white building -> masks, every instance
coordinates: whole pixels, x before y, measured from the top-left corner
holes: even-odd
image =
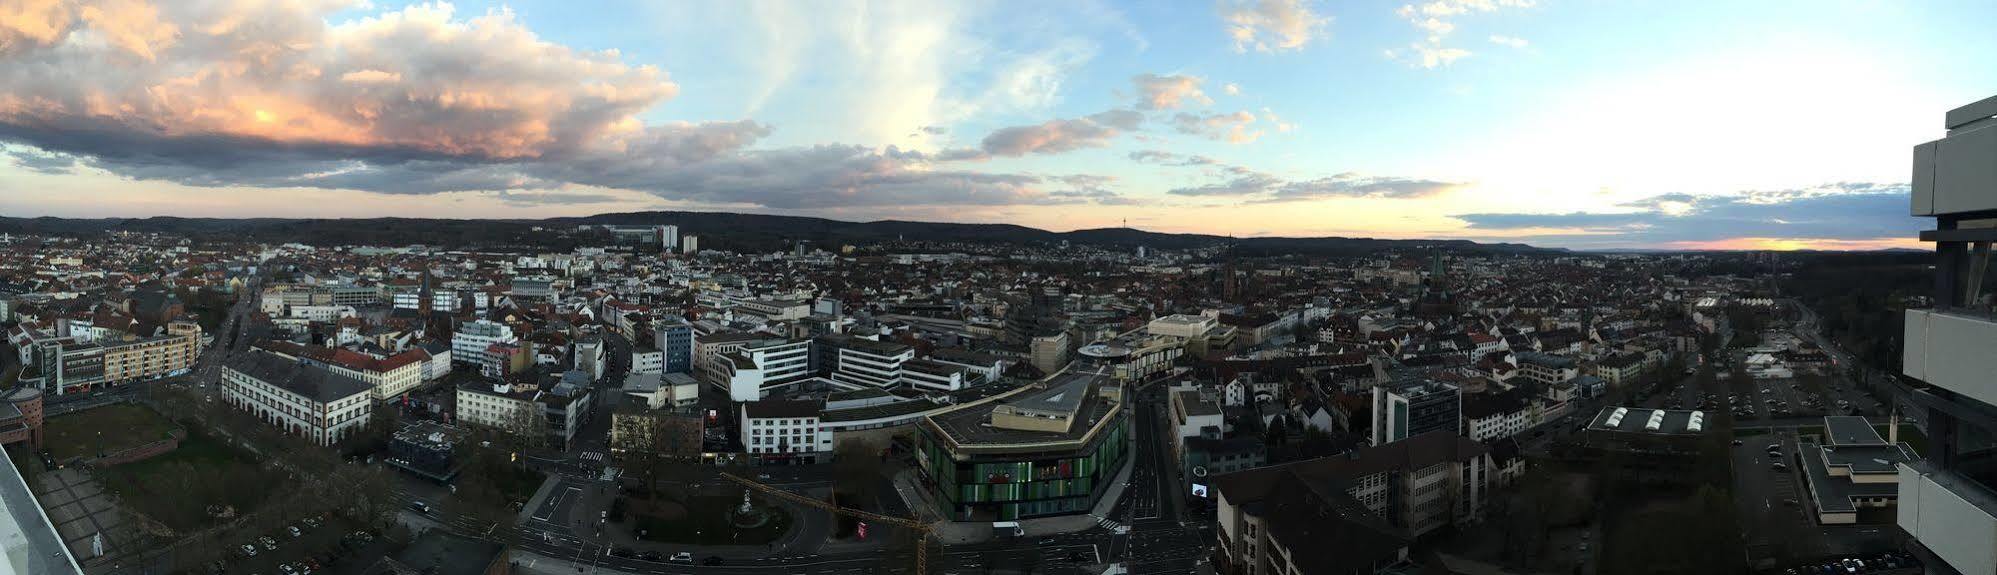
[[[503,343],[510,344],[516,341],[511,327],[504,324],[482,319],[462,325],[452,337],[452,360],[459,363],[477,364],[485,355],[488,348],[495,343]]]
[[[820,427],[821,404],[814,401],[766,400],[741,403],[740,411],[740,440],[747,454],[759,461],[813,463],[829,457],[833,447],[832,433]]]
[[[830,378],[839,382],[873,387],[886,388],[900,385],[903,377],[903,364],[915,358],[913,348],[905,344],[878,341],[843,335],[829,335],[816,338],[813,343],[821,348],[823,355],[829,362]]]
[[[664,352],[656,349],[635,348],[632,355],[631,373],[646,374],[655,374],[663,372]]]
[[[961,365],[925,359],[912,359],[902,363],[902,381],[915,388],[943,391],[954,391],[962,389],[977,378],[969,368]]]
[[[359,380],[337,374],[325,367],[306,365],[276,354],[254,352],[234,356],[225,361],[221,384],[225,399],[231,406],[247,411],[283,432],[301,436],[320,446],[330,446],[355,434],[367,425],[371,412],[370,386]]]

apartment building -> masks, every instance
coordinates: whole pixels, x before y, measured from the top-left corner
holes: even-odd
[[[1944,563],[1951,572],[1975,575],[1997,574],[1997,453],[1988,448],[1997,433],[1997,369],[1997,321],[1985,301],[1991,290],[1983,281],[1987,252],[1997,238],[1997,228],[1987,225],[1997,217],[1997,96],[1949,111],[1945,117],[1946,138],[1913,147],[1912,216],[1935,218],[1936,228],[1919,233],[1922,240],[1936,243],[1934,306],[1905,311],[1903,371],[1911,386],[1905,400],[1926,424],[1930,446],[1924,459],[1899,464],[1897,524],[1909,535],[1932,569]]]
[[[253,352],[231,357],[225,360],[221,384],[225,399],[231,406],[247,411],[286,433],[300,436],[318,445],[329,446],[355,434],[367,425],[372,407],[369,385],[357,379],[338,374],[323,366],[305,364],[277,354]]]
[[[902,364],[902,381],[912,388],[939,391],[957,391],[980,380],[970,368],[966,366],[927,359],[911,359]]]

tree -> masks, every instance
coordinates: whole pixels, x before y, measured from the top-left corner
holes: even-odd
[[[877,449],[866,442],[857,440],[841,441],[835,448],[833,468],[833,490],[846,507],[869,508],[877,493],[877,484],[881,477],[879,470],[880,462]]]

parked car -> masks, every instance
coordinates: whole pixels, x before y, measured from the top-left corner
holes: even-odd
[[[256,556],[258,552],[256,546],[252,544],[245,544],[240,547],[243,554],[248,557],[252,557]]]
[[[299,538],[302,534],[301,530],[295,526],[287,526],[286,530],[292,538]]]
[[[681,563],[693,563],[693,556],[688,552],[677,552],[670,557],[669,561]]]

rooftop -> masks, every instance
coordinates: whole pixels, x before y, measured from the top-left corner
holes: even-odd
[[[1695,411],[1618,407],[1611,406],[1604,408],[1596,414],[1589,426],[1589,430],[1666,435],[1695,435],[1703,433],[1707,415],[1701,411]]]
[[[931,431],[939,434],[963,451],[978,452],[1000,452],[1054,448],[1078,448],[1095,437],[1097,429],[1121,407],[1118,401],[1097,396],[1108,378],[1102,374],[1065,372],[1039,384],[1023,387],[1010,393],[967,404],[949,411],[928,416],[924,421]],[[1069,417],[1064,432],[1002,428],[992,424],[993,413],[1003,408],[1027,417]]]
[[[331,402],[369,391],[370,386],[363,381],[336,374],[326,367],[306,365],[276,354],[259,352],[230,356],[225,361],[226,367],[250,377],[321,403]]]

